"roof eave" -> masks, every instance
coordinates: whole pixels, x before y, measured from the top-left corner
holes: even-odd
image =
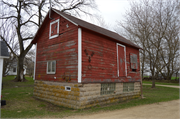
[[[36,44],[36,41],[35,40],[42,26],[42,25],[47,17],[48,17],[49,11],[48,12],[44,19],[42,23],[39,27],[32,41],[31,42],[32,44]]]
[[[104,36],[109,38],[117,42],[122,44],[123,43],[123,44],[131,46],[135,48],[142,49],[142,48],[135,44],[133,45],[126,43],[122,42],[121,42],[118,40],[106,35],[100,33],[90,29],[84,27],[79,25],[78,27],[80,27],[91,31]]]

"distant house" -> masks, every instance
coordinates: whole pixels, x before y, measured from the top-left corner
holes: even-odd
[[[8,75],[17,75],[17,62],[14,62],[11,66],[7,74]],[[26,75],[26,70],[27,68],[24,64],[23,68],[24,66],[24,75]]]
[[[55,9],[52,9],[51,14],[51,18],[48,17],[50,13],[48,13],[41,26],[38,30],[32,42],[34,44],[36,44],[36,51],[35,74],[34,97],[59,105],[71,108],[78,109],[86,108],[98,105],[102,105],[110,103],[118,102],[139,97],[141,94],[141,87],[140,64],[139,51],[140,47],[116,33],[92,24],[77,18],[61,12]]]

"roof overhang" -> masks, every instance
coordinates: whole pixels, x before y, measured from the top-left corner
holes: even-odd
[[[10,57],[6,56],[0,56],[0,59],[8,59]]]

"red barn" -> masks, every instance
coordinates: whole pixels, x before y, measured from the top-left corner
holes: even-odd
[[[101,105],[109,103],[117,102],[129,99],[135,98],[140,96],[141,83],[140,70],[139,51],[140,47],[116,33],[84,21],[77,18],[61,12],[55,9],[52,9],[51,14],[51,18],[49,18],[49,12],[47,15],[41,26],[37,32],[32,42],[34,44],[36,44],[36,56],[35,77],[34,96],[38,98],[55,104],[64,106],[76,109],[80,109],[89,107],[97,105]]]

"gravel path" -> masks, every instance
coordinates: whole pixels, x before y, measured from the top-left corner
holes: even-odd
[[[158,86],[168,87],[175,88],[180,88],[180,86],[168,85],[164,85],[156,84],[156,86]],[[151,84],[147,84],[143,83],[143,85],[153,85]]]

